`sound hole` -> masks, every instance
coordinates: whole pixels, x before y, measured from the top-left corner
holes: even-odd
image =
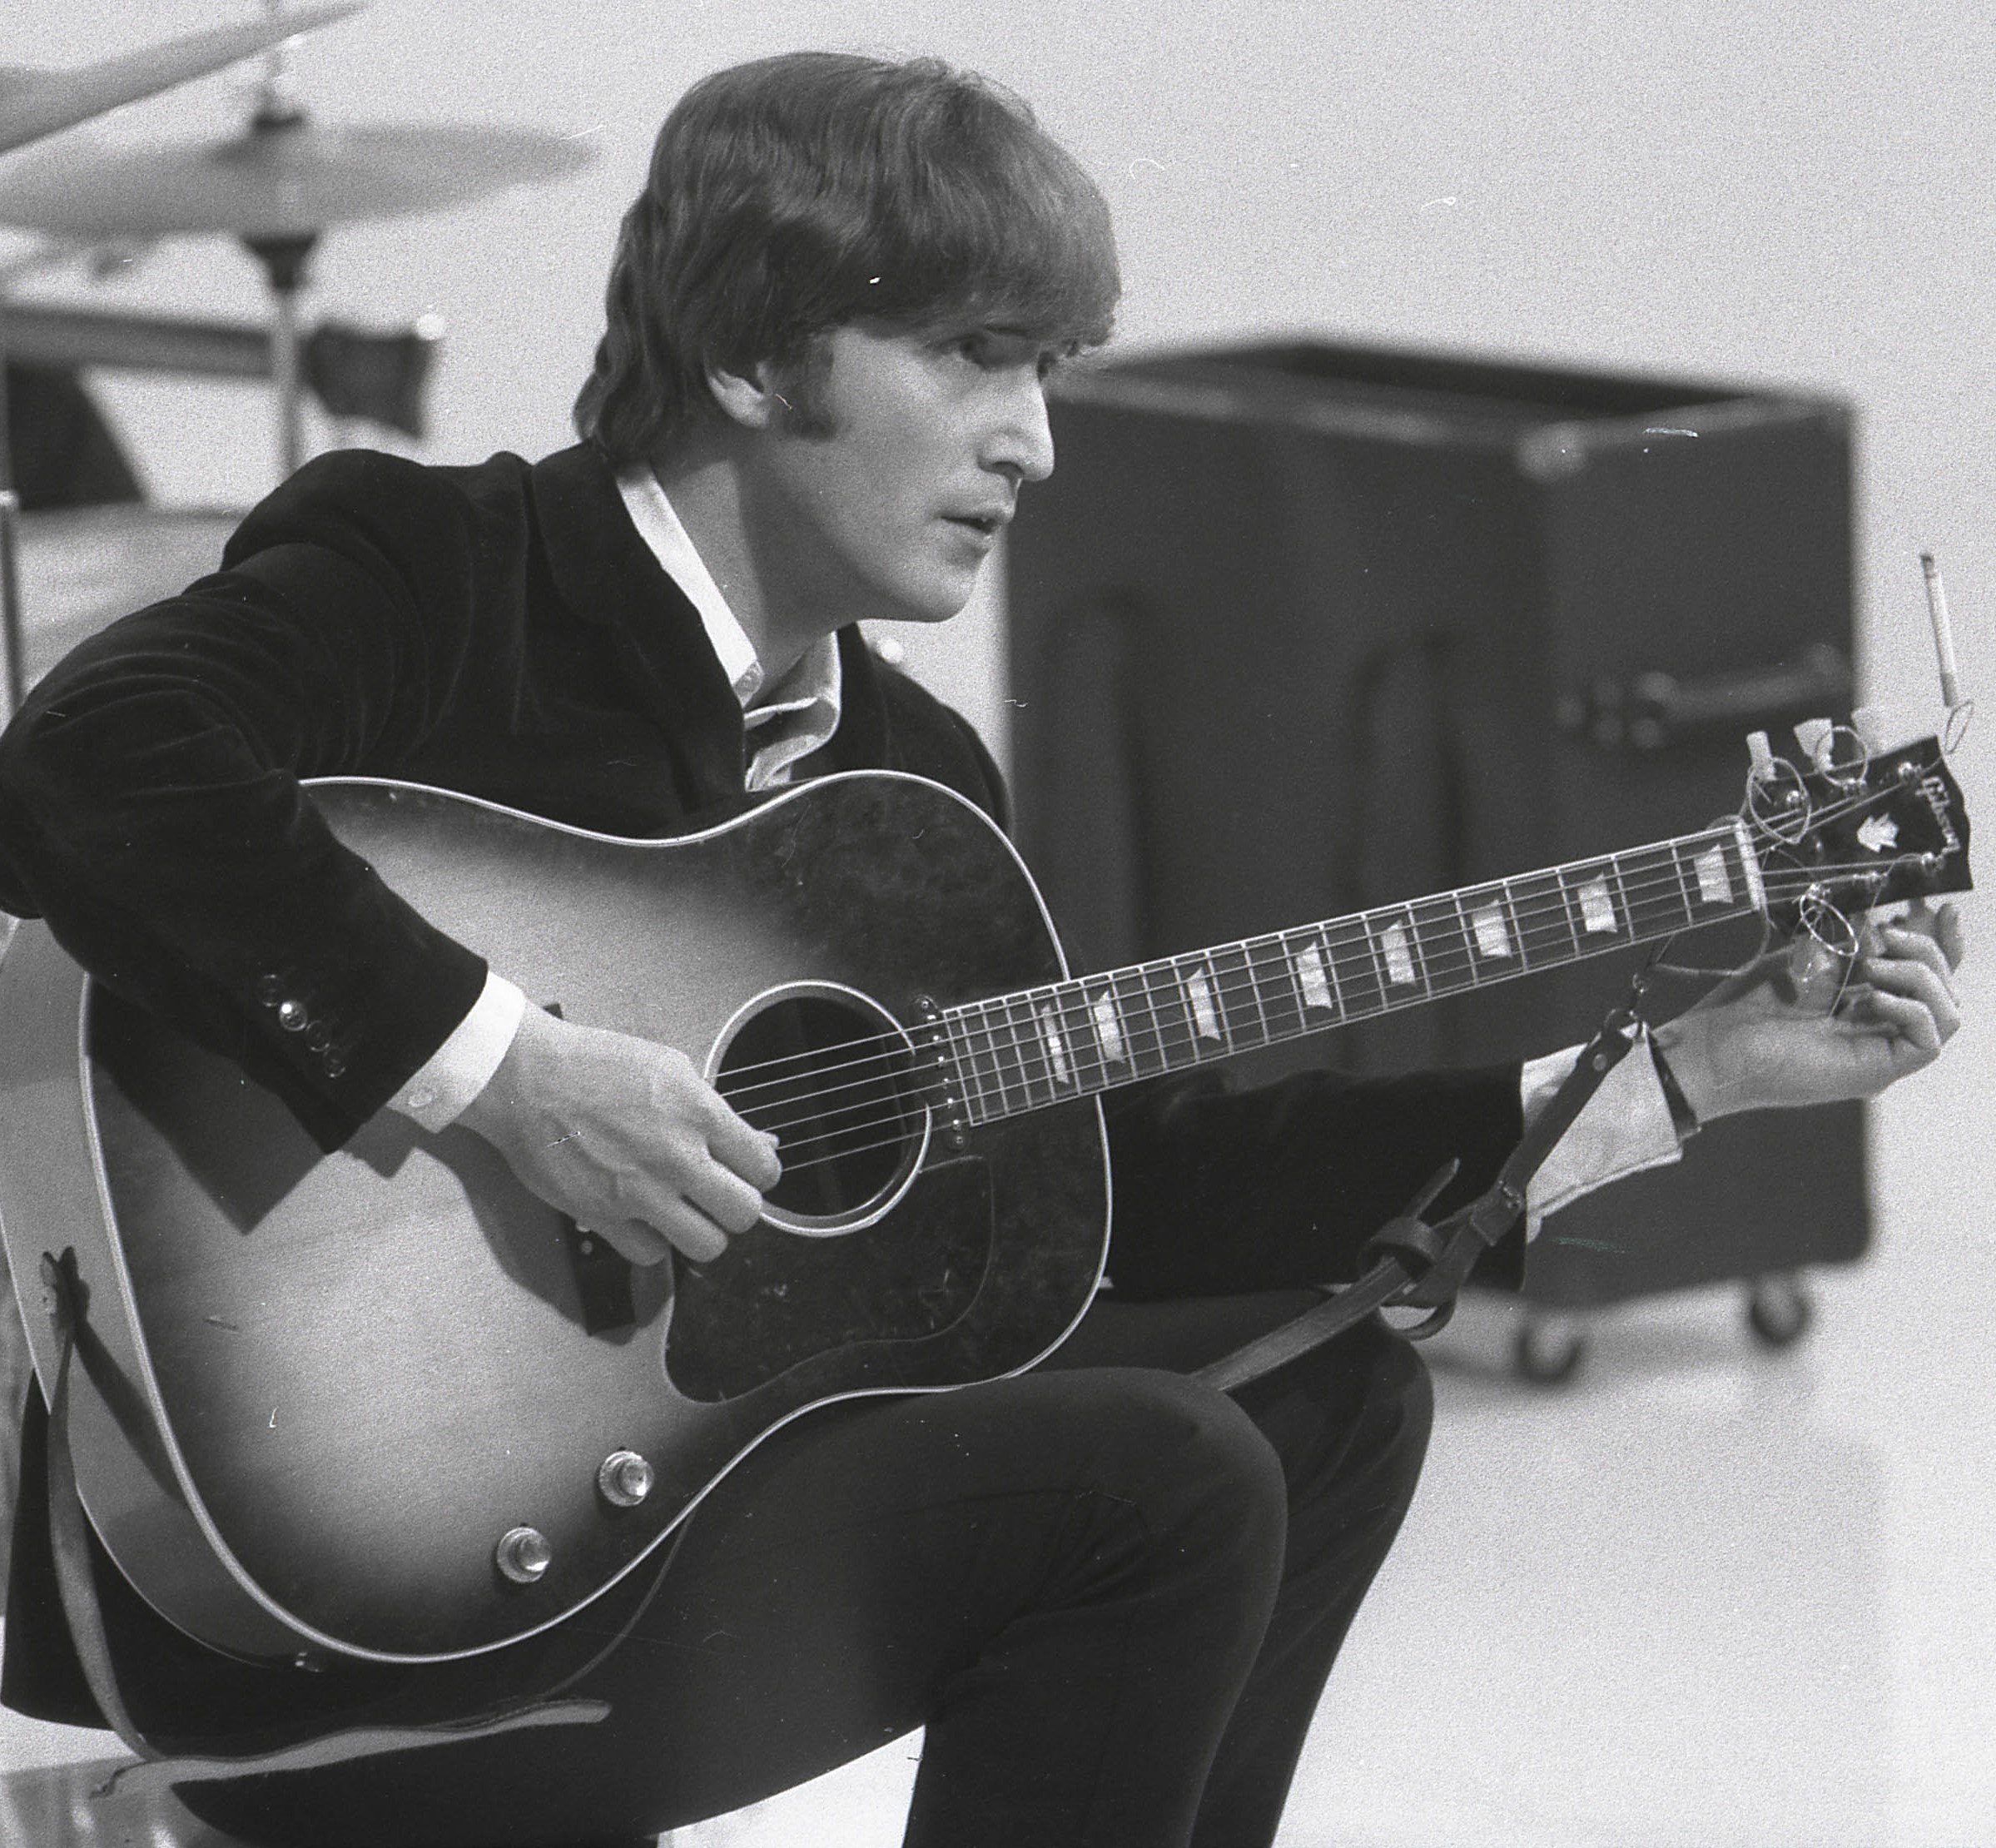
[[[752,1125],[776,1134],[784,1173],[765,1200],[772,1221],[808,1231],[846,1230],[884,1204],[914,1170],[928,1120],[913,1076],[913,1047],[892,1019],[856,995],[815,990],[793,992],[767,1001],[740,1023],[727,1042],[713,1081]]]

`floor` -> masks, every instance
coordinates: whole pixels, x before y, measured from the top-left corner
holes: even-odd
[[[1815,1326],[1795,1349],[1770,1354],[1746,1336],[1735,1292],[1711,1291],[1620,1311],[1594,1324],[1579,1374],[1562,1388],[1528,1387],[1509,1373],[1510,1311],[1479,1299],[1433,1350],[1441,1413],[1426,1478],[1408,1528],[1363,1617],[1319,1716],[1281,1842],[1298,1848],[1986,1848],[1996,1836],[1996,1607],[1985,1564],[1996,1543],[1996,1371],[1982,1364],[1985,1306],[1996,1299],[1996,1249],[1965,1223],[1941,1235],[1887,1240],[1864,1265],[1815,1279]],[[42,1848],[226,1848],[166,1797],[92,1799],[89,1790],[117,1757],[113,1740],[0,1716],[0,1840]],[[906,1741],[783,1798],[675,1837],[675,1848],[892,1848],[916,1748]]]

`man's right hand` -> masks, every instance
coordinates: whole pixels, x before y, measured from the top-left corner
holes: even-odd
[[[598,1234],[633,1264],[656,1264],[674,1247],[693,1261],[711,1261],[757,1221],[764,1193],[781,1175],[774,1137],[752,1128],[699,1075],[684,1053],[639,1038],[565,1022],[529,1004],[507,1055],[486,1086],[458,1120],[500,1150],[520,1180],[537,1196]]]

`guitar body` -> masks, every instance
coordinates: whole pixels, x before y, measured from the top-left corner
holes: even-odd
[[[878,1129],[831,1175],[789,1155],[770,1217],[711,1266],[628,1267],[524,1191],[490,1147],[463,1129],[431,1135],[385,1110],[337,1154],[322,1155],[270,1093],[87,980],[39,926],[24,926],[0,971],[0,1035],[11,1067],[0,1108],[0,1220],[45,1387],[57,1351],[35,1285],[44,1254],[74,1249],[87,1308],[72,1374],[72,1443],[85,1507],[125,1576],[166,1617],[211,1645],[256,1657],[322,1648],[366,1658],[428,1662],[487,1651],[559,1622],[651,1555],[714,1481],[770,1432],[816,1404],[859,1394],[948,1388],[1022,1370],[1059,1344],[1089,1303],[1105,1255],[1109,1176],[1100,1110],[1090,1097],[973,1125],[929,1085],[921,1022],[936,1007],[1063,978],[1065,966],[1035,887],[1007,842],[975,808],[934,783],[883,772],[807,782],[705,834],[669,842],[618,841],[410,785],[337,780],[313,789],[332,828],[422,913],[569,1019],[678,1046],[727,1090],[794,1057],[797,1037],[863,1036],[890,1066],[862,1113]],[[636,1506],[614,1505],[598,1471],[617,1452],[642,1456],[656,1481]],[[494,1563],[503,1536],[526,1526],[545,1538],[544,1576],[517,1583]]]

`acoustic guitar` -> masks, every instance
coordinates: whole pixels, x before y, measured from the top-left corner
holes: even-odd
[[[86,1303],[72,1377],[72,1445],[84,1506],[116,1563],[152,1606],[201,1641],[253,1658],[314,1653],[423,1662],[491,1650],[561,1621],[639,1566],[745,1452],[807,1408],[856,1395],[945,1388],[1025,1369],[1058,1345],[1086,1308],[1104,1264],[1111,1190],[1098,1095],[1114,1087],[1750,912],[1825,935],[1866,907],[1969,887],[1967,819],[1939,747],[1931,739],[1868,761],[1759,776],[1738,818],[1666,842],[1091,976],[1071,977],[1034,882],[1001,833],[951,791],[904,774],[852,773],[801,783],[708,832],[667,842],[604,837],[439,790],[360,778],[316,782],[311,795],[336,833],[432,921],[570,1019],[682,1048],[752,1122],[777,1130],[785,1170],[761,1224],[712,1264],[633,1267],[525,1191],[490,1146],[462,1128],[431,1135],[385,1110],[335,1155],[322,1155],[268,1092],[87,978],[39,925],[23,926],[0,971],[0,1220],[38,1368],[51,1380],[57,1342],[36,1299],[44,1256],[72,1250]]]

